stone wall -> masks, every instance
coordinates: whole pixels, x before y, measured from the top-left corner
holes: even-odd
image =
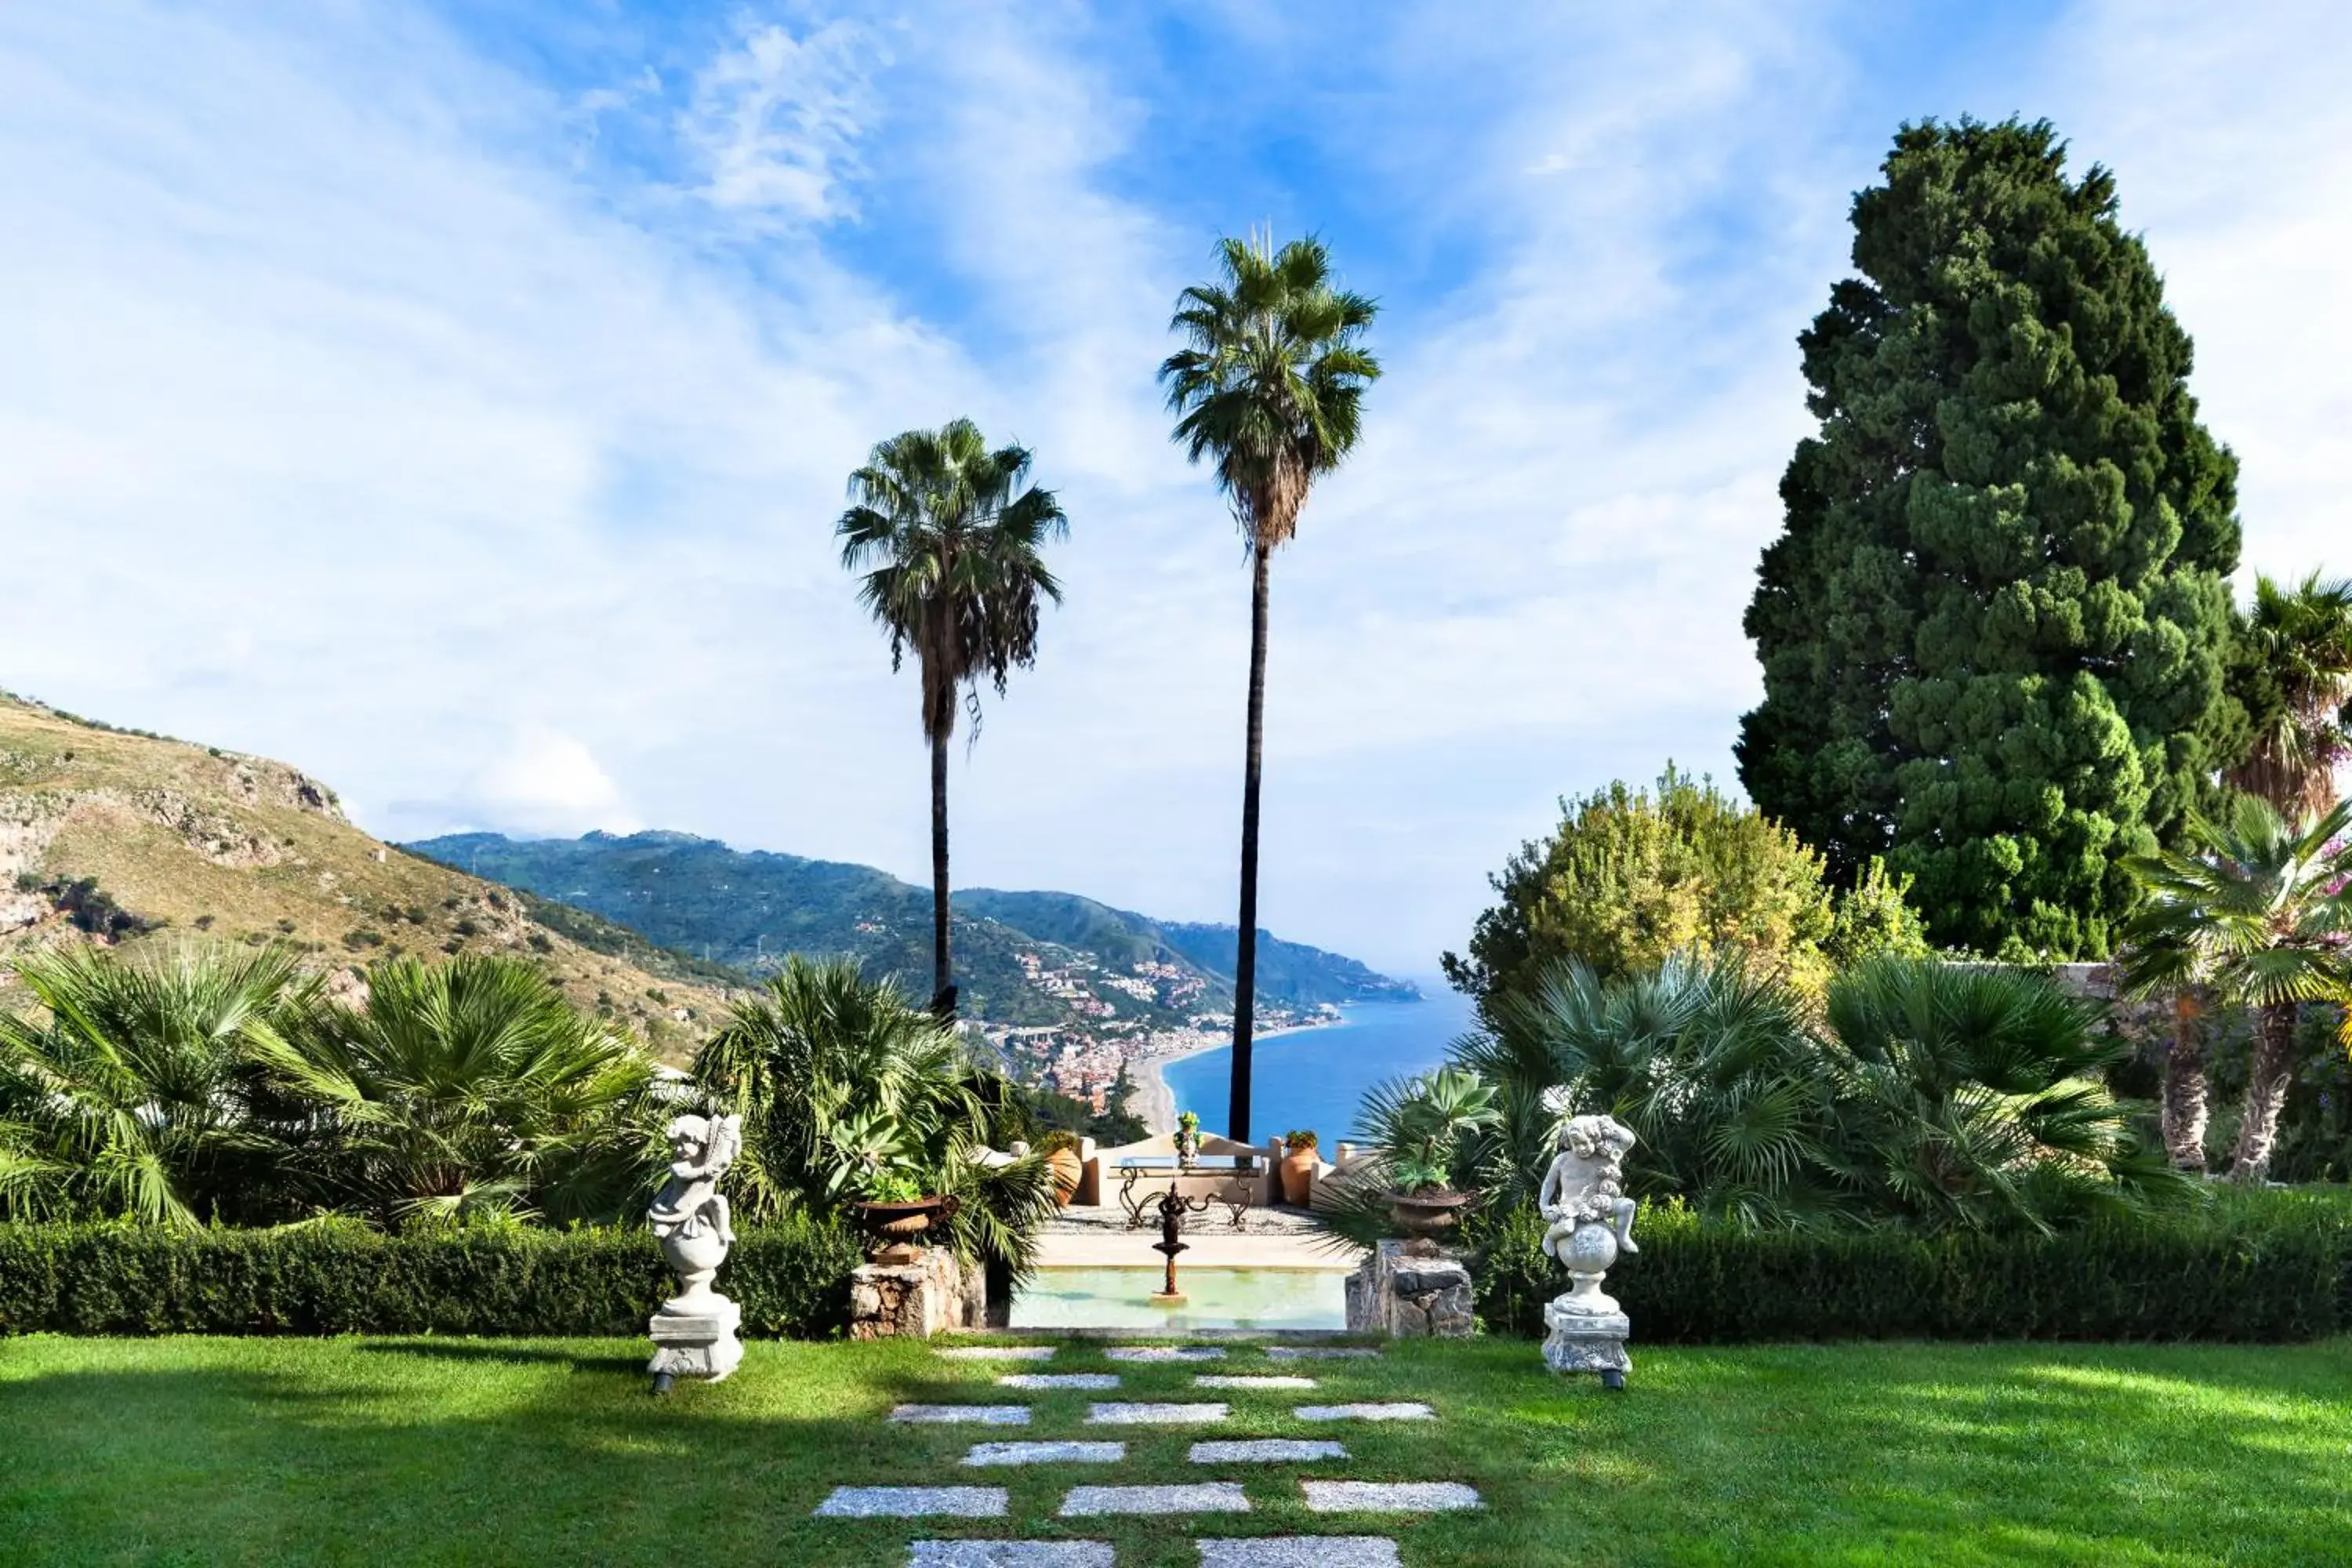
[[[1345,1284],[1349,1331],[1398,1337],[1469,1337],[1473,1329],[1471,1278],[1465,1263],[1444,1254],[1425,1258],[1408,1255],[1402,1241],[1384,1239]]]
[[[931,1246],[914,1263],[899,1265],[866,1264],[852,1272],[849,1337],[859,1340],[896,1337],[927,1338],[950,1329],[986,1327],[987,1305],[984,1268],[963,1269],[950,1248]]]

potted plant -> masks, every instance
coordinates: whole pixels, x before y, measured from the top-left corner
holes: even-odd
[[[1315,1171],[1318,1162],[1318,1137],[1313,1130],[1290,1130],[1284,1136],[1285,1157],[1279,1166],[1281,1185],[1285,1203],[1294,1206],[1306,1206],[1310,1199]]]
[[[1179,1115],[1179,1126],[1174,1141],[1181,1169],[1190,1171],[1196,1167],[1201,1147],[1199,1117],[1195,1112],[1186,1111]]]
[[[1083,1178],[1084,1168],[1080,1156],[1080,1139],[1072,1131],[1058,1130],[1046,1133],[1037,1143],[1037,1152],[1043,1155],[1053,1173],[1057,1204],[1066,1207],[1072,1202]]]
[[[1407,1250],[1423,1257],[1437,1251],[1436,1237],[1455,1226],[1475,1194],[1451,1186],[1454,1160],[1462,1133],[1499,1121],[1493,1088],[1466,1068],[1447,1066],[1381,1098],[1378,1117],[1391,1186],[1387,1197],[1392,1220],[1409,1239]]]

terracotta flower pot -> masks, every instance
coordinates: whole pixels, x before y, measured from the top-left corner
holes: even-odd
[[[1285,1202],[1292,1206],[1304,1207],[1310,1203],[1314,1173],[1318,1162],[1318,1152],[1312,1148],[1303,1148],[1286,1155],[1279,1163],[1280,1180]]]
[[[1084,1166],[1076,1152],[1069,1149],[1058,1149],[1047,1156],[1047,1163],[1053,1173],[1057,1204],[1063,1206],[1070,1205],[1083,1179]]]

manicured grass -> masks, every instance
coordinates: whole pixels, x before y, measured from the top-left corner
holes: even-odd
[[[638,1344],[614,1341],[0,1340],[0,1559],[12,1563],[278,1562],[893,1563],[915,1534],[1087,1536],[1118,1542],[1122,1568],[1192,1563],[1192,1535],[1260,1532],[1395,1533],[1409,1564],[2316,1563],[2352,1562],[2352,1340],[2292,1348],[1871,1345],[1642,1352],[1626,1396],[1551,1380],[1524,1342],[1392,1345],[1384,1361],[1275,1368],[1242,1346],[1220,1367],[1108,1364],[1087,1344],[1064,1348],[1053,1371],[1118,1370],[1120,1393],[1014,1394],[994,1388],[995,1365],[937,1362],[919,1344],[755,1344],[736,1379],[649,1399]],[[1307,1467],[1193,1467],[1184,1458],[1193,1437],[1299,1435],[1290,1405],[1360,1399],[1426,1399],[1440,1422],[1340,1427],[1351,1461]],[[1243,1479],[1255,1511],[1217,1521],[1055,1521],[1053,1510],[1068,1484]],[[833,1521],[808,1517],[831,1487],[843,1482],[1009,1485],[1014,1515],[1004,1521]],[[1297,1475],[1471,1481],[1485,1492],[1486,1510],[1413,1521],[1309,1516],[1297,1502]],[[1127,1464],[974,1471],[955,1463],[973,1440],[1072,1436],[1124,1438]],[[1226,1398],[1235,1416],[1216,1429],[1082,1428],[1085,1403],[1101,1398]],[[1034,1401],[1027,1430],[885,1426],[893,1402]],[[1315,1393],[1194,1392],[1192,1373],[1304,1371],[1323,1382]]]

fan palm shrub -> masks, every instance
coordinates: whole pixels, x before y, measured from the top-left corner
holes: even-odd
[[[2264,1180],[2293,1070],[2300,1011],[2306,1001],[2352,999],[2352,802],[2341,802],[2298,830],[2269,800],[2239,795],[2221,818],[2192,817],[2184,828],[2184,847],[2136,858],[2126,863],[2142,882],[2147,900],[2125,929],[2124,982],[2133,994],[2209,996],[2217,1005],[2252,1008],[2256,1016],[2255,1046],[2230,1173],[2242,1183]],[[2178,1041],[2167,1070],[2168,1133],[2177,1159],[2202,1168],[2204,1090],[2200,1062],[2182,1059]]]
[[[306,1163],[333,1204],[388,1223],[476,1221],[542,1216],[551,1220],[614,1221],[641,1208],[662,1161],[658,1133],[664,1106],[655,1089],[652,1060],[627,1035],[574,1007],[535,965],[502,955],[462,954],[436,966],[398,957],[371,966],[364,1005],[322,1008],[265,1053],[284,1085],[315,1107],[300,1137]]]
[[[1828,994],[1825,1065],[1832,1095],[1820,1159],[1862,1213],[1897,1216],[1921,1230],[2051,1228],[2054,1222],[2178,1194],[2182,1185],[2159,1152],[2142,1147],[2126,1107],[2107,1089],[2106,1073],[2130,1054],[2128,1045],[2103,1028],[2099,1010],[2035,973],[2005,966],[1879,959],[1840,976]]]
[[[131,956],[98,946],[51,949],[16,960],[15,973],[39,1006],[31,1016],[0,1013],[0,1214],[11,1217],[121,1217],[178,1226],[291,1216],[285,1175],[289,1147],[278,1134],[286,1114],[256,1061],[256,1048],[277,1047],[315,1002],[315,989],[289,952],[182,945]]]
[[[948,1018],[955,1012],[950,955],[947,758],[961,703],[979,723],[978,683],[987,678],[1003,695],[1011,668],[1034,664],[1043,601],[1060,602],[1060,586],[1044,562],[1043,545],[1066,533],[1066,519],[1054,492],[1027,484],[1033,454],[1015,444],[992,448],[975,424],[961,418],[937,431],[911,430],[877,444],[848,482],[853,503],[835,524],[844,568],[862,574],[859,598],[888,637],[894,671],[911,648],[920,674],[920,721],[930,752],[935,1013]]]
[[[1819,1016],[1785,980],[1759,974],[1738,956],[1684,953],[1646,973],[1605,977],[1573,961],[1554,965],[1533,991],[1501,1006],[1494,1025],[1454,1044],[1450,1060],[1493,1089],[1495,1122],[1465,1138],[1456,1156],[1456,1179],[1483,1189],[1496,1213],[1531,1205],[1562,1121],[1574,1114],[1606,1113],[1631,1126],[1639,1141],[1626,1162],[1627,1192],[1653,1203],[1675,1202],[1735,1228],[1823,1228],[1888,1222],[1921,1230],[2043,1230],[2101,1207],[2139,1206],[2179,1195],[2162,1159],[2135,1142],[2131,1107],[2107,1092],[2102,1076],[2126,1047],[2100,1029],[2097,1013],[2031,972],[1884,954],[1833,980]],[[1368,1119],[1384,1117],[1384,1103],[1367,1098]]]
[[[1269,237],[1245,241],[1228,237],[1220,244],[1221,279],[1184,289],[1171,325],[1186,345],[1165,360],[1158,372],[1176,422],[1172,435],[1192,462],[1210,461],[1244,537],[1252,563],[1252,634],[1248,685],[1231,1100],[1226,1134],[1249,1142],[1260,799],[1272,552],[1292,538],[1315,480],[1336,468],[1359,442],[1362,395],[1381,370],[1361,342],[1378,310],[1372,300],[1334,286],[1328,248],[1310,237],[1274,249]]]
[[[814,962],[794,954],[760,994],[737,1004],[729,1021],[697,1057],[696,1087],[718,1107],[744,1117],[744,1147],[732,1177],[741,1211],[762,1216],[797,1209],[830,1214],[847,1202],[904,1190],[898,1184],[960,1199],[945,1238],[960,1254],[1024,1274],[1034,1250],[1034,1231],[1057,1209],[1051,1168],[1041,1153],[1012,1161],[993,1152],[1030,1131],[1026,1101],[1003,1074],[972,1061],[953,1028],[913,1005],[893,983],[865,978],[852,960]]]

